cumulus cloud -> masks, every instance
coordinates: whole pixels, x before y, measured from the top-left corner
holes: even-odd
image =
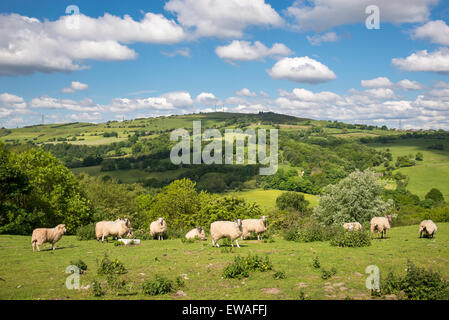
[[[384,77],[379,77],[377,78],[376,78],[368,80],[361,80],[361,83],[362,87],[371,88],[386,88],[391,87],[394,85],[393,84],[388,78]]]
[[[225,46],[220,46],[215,49],[216,54],[221,58],[226,60],[241,61],[245,61],[262,60],[267,57],[277,57],[288,56],[293,52],[283,44],[279,43],[275,43],[271,48],[266,47],[263,43],[257,41],[252,44],[248,41],[244,41],[234,40],[229,45]]]
[[[33,98],[30,102],[30,108],[51,109],[62,109],[81,112],[97,112],[104,111],[104,107],[100,105],[95,103],[92,99],[88,98],[83,99],[79,101],[68,99],[60,99],[47,96],[40,96],[42,97]]]
[[[193,29],[194,35],[198,37],[208,36],[225,37],[227,38],[232,37],[237,38],[242,37],[244,30],[249,26],[282,26],[283,20],[273,8],[263,0],[228,0],[224,1],[206,0],[170,0],[165,4],[164,9],[176,15],[179,23],[186,28]]]
[[[258,95],[256,93],[251,91],[247,88],[243,88],[243,89],[237,91],[234,93],[238,96],[245,97],[254,97]]]
[[[12,94],[7,93],[3,93],[1,94],[0,95],[0,105],[11,108],[16,109],[23,109],[27,107],[27,104],[23,98]]]
[[[417,81],[413,81],[406,79],[400,80],[402,81],[397,82],[397,86],[403,90],[409,91],[414,90],[419,90],[424,89],[424,86],[418,82]]]
[[[287,14],[295,18],[297,24],[296,27],[301,30],[312,30],[317,32],[321,32],[341,25],[364,22],[368,16],[365,12],[365,8],[371,5],[376,5],[380,8],[381,23],[391,23],[395,24],[408,23],[417,23],[427,21],[430,15],[430,8],[434,5],[438,3],[438,0],[398,0],[394,1],[388,0],[312,0],[310,1],[296,1],[287,10]]]
[[[164,52],[166,51],[160,52],[164,55],[170,57],[180,56],[189,57],[191,56],[191,53],[189,48],[183,48],[170,52]]]
[[[72,81],[70,87],[64,88],[61,91],[64,93],[76,93],[74,92],[79,91],[86,90],[88,87],[88,85],[77,81]]]
[[[421,71],[434,72],[438,73],[445,74],[449,73],[449,48],[441,48],[437,50],[432,52],[425,50],[416,52],[405,58],[393,58],[392,61],[393,66],[405,71],[409,71],[416,72]]]
[[[442,20],[437,20],[435,21],[431,21],[425,24],[414,29],[412,33],[412,39],[423,39],[437,44],[444,45],[449,45],[449,26]]]
[[[323,64],[306,56],[306,57],[285,58],[277,62],[268,72],[271,77],[275,79],[285,79],[296,82],[308,83],[315,84],[330,81],[336,79],[336,76],[333,71]]]
[[[203,92],[196,97],[196,102],[197,102],[202,105],[207,106],[214,106],[221,103],[220,99],[217,98],[213,93]]]
[[[339,39],[338,35],[334,32],[327,32],[329,33],[320,34],[316,34],[312,36],[306,36],[306,37],[310,44],[314,46],[318,46],[322,44],[320,43],[327,42],[335,42],[339,41]]]

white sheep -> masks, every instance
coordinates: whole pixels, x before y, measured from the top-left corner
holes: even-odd
[[[163,235],[167,230],[167,225],[164,219],[160,217],[157,221],[153,221],[150,225],[150,235],[154,237],[154,235],[157,235],[158,236],[158,240],[163,240]]]
[[[103,243],[105,237],[108,242],[108,236],[114,236],[120,238],[124,236],[131,236],[132,234],[130,221],[127,219],[118,219],[114,221],[103,221],[96,223],[95,230],[97,242],[101,237]]]
[[[33,230],[31,244],[32,242],[33,252],[34,252],[36,248],[40,252],[40,246],[44,243],[49,242],[52,246],[52,250],[55,250],[55,243],[60,240],[62,236],[66,231],[65,224],[60,224],[54,228],[38,228]]]
[[[250,234],[252,232],[253,232],[257,234],[258,240],[262,240],[260,234],[266,232],[267,228],[266,220],[266,216],[262,216],[262,218],[260,219],[248,219],[242,220],[242,229],[243,233],[241,237],[242,240],[246,239]]]
[[[343,224],[343,228],[350,231],[355,231],[362,230],[362,225],[358,222],[351,222],[349,223],[345,223]]]
[[[371,239],[373,238],[374,231],[377,231],[378,235],[378,239],[380,234],[382,238],[387,234],[387,229],[388,231],[391,227],[392,216],[390,215],[385,216],[387,217],[375,217],[371,219],[370,223]]]
[[[437,230],[437,227],[435,223],[431,220],[424,220],[420,223],[419,230],[419,237],[421,238],[423,233],[429,237],[433,238]]]
[[[242,236],[243,232],[242,227],[242,220],[238,219],[234,221],[218,221],[211,223],[210,230],[212,241],[212,245],[219,247],[218,240],[224,238],[231,238],[231,245],[233,248],[233,242],[235,241],[238,248],[240,248],[237,239]]]
[[[206,240],[204,229],[201,227],[196,227],[187,233],[185,237],[187,238],[185,239],[195,239],[196,237],[202,240]]]

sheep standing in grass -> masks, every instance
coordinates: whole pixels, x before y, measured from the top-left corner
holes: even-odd
[[[233,247],[233,242],[235,241],[238,248],[240,248],[237,239],[242,236],[243,232],[242,227],[242,222],[239,218],[233,222],[229,221],[218,221],[211,223],[210,230],[212,241],[212,245],[219,247],[218,240],[224,238],[230,238],[231,242],[231,246]]]
[[[132,235],[130,220],[126,219],[119,219],[115,221],[103,221],[96,223],[95,232],[97,241],[102,240],[103,244],[105,237],[108,242],[108,236],[114,236],[120,238],[124,236],[128,236]]]
[[[358,222],[351,222],[349,223],[345,223],[343,224],[343,228],[350,231],[355,231],[362,230],[362,225]]]
[[[195,239],[195,237],[196,237],[202,240],[206,240],[204,229],[201,227],[196,227],[187,233],[185,237],[187,238],[185,239]]]
[[[157,221],[153,221],[150,225],[150,235],[154,237],[154,235],[157,235],[158,236],[158,240],[163,240],[163,235],[167,230],[167,225],[164,219],[163,218],[159,218]]]
[[[33,230],[31,243],[32,241],[33,253],[36,248],[40,252],[40,246],[44,243],[48,242],[52,244],[52,250],[55,250],[55,243],[60,240],[62,236],[66,231],[65,224],[61,224],[53,228],[38,228]]]
[[[261,238],[260,234],[264,233],[267,229],[266,218],[267,217],[263,215],[261,219],[248,219],[242,220],[242,229],[243,233],[241,237],[242,240],[246,239],[250,234],[252,232],[256,233],[259,241]]]
[[[371,227],[370,226],[371,236],[371,240],[373,237],[374,231],[377,231],[378,235],[378,239],[380,234],[382,238],[387,234],[387,229],[388,231],[391,227],[392,216],[390,215],[385,216],[387,217],[376,217],[372,218],[370,223]]]
[[[419,230],[419,237],[421,238],[423,233],[428,237],[429,237],[433,238],[437,230],[437,226],[435,224],[432,220],[424,220],[420,223]]]

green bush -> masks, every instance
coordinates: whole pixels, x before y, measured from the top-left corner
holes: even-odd
[[[319,269],[321,266],[319,259],[319,257],[318,256],[314,258],[313,263],[313,267],[317,269]]]
[[[331,246],[346,247],[365,247],[371,245],[371,241],[370,236],[367,232],[362,230],[354,231],[342,230],[334,235],[330,242]]]
[[[397,294],[401,291],[404,292],[408,299],[415,300],[449,300],[449,281],[442,278],[439,272],[435,272],[430,269],[427,270],[416,266],[410,261],[408,261],[405,277],[398,276],[391,272],[388,275],[381,283],[381,294]]]
[[[86,263],[80,259],[77,261],[71,261],[70,263],[71,265],[75,265],[79,269],[81,274],[85,273],[87,271],[87,267],[88,268]]]
[[[337,271],[336,268],[333,267],[329,270],[322,268],[321,271],[321,278],[324,280],[326,280],[330,278],[334,275],[335,275]]]
[[[92,284],[91,286],[92,294],[96,297],[98,297],[103,296],[105,292],[103,290],[101,283],[99,281],[95,280]]]
[[[77,240],[83,241],[81,240],[92,240],[96,239],[95,227],[95,223],[92,223],[87,225],[78,227],[76,231],[76,234]]]
[[[110,260],[106,254],[105,254],[103,258],[99,264],[97,272],[100,275],[119,274],[123,274],[127,273],[127,271],[123,263],[118,260],[119,259]]]
[[[133,237],[136,239],[147,240],[151,240],[154,238],[150,235],[149,230],[138,229],[140,230],[137,230],[133,231]]]
[[[249,254],[247,257],[243,258],[239,256],[234,258],[234,262],[225,267],[223,274],[223,278],[235,278],[239,279],[248,277],[250,271],[259,271],[264,272],[272,269],[273,267],[271,262],[268,256],[262,258],[257,255],[253,255]]]
[[[278,271],[273,274],[274,279],[285,279],[286,277],[285,273],[282,271]]]
[[[174,291],[174,285],[172,281],[162,276],[156,275],[154,280],[152,281],[147,281],[143,283],[142,288],[143,293],[149,295],[155,296],[156,295],[161,295],[170,293]]]

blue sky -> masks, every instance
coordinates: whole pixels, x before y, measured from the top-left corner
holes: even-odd
[[[432,0],[342,0],[337,7],[334,1],[195,0],[143,1],[16,1],[0,2],[0,126],[13,127],[40,123],[43,113],[47,123],[82,121],[97,122],[172,114],[213,111],[216,104],[234,112],[274,111],[304,117],[381,125],[397,127],[400,119],[405,128],[449,128],[449,47],[448,5],[442,1]],[[365,7],[374,4],[379,8],[380,29],[367,29]],[[76,5],[80,10],[79,23],[74,29],[68,25],[74,17],[65,13],[68,5]]]

